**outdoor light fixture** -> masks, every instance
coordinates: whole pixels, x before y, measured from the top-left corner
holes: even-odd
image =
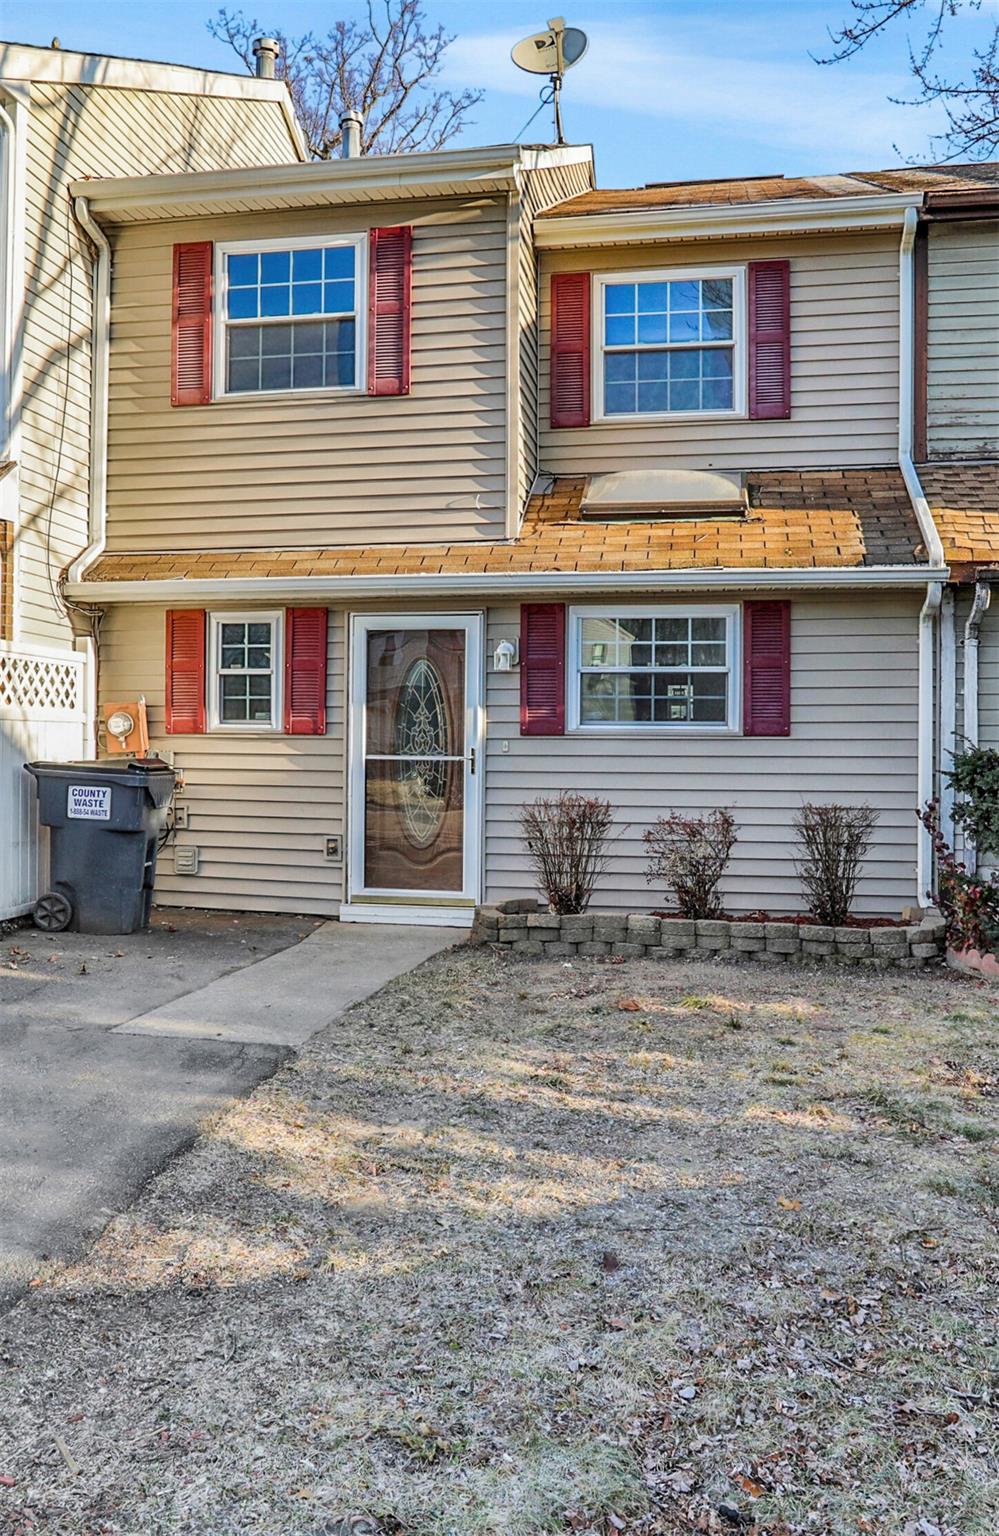
[[[517,644],[505,639],[498,642],[495,648],[493,658],[494,672],[511,672],[517,663]]]

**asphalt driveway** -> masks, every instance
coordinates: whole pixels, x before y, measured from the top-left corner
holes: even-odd
[[[362,929],[297,917],[174,912],[156,916],[148,933],[110,938],[19,930],[0,938],[0,1310],[12,1303],[37,1275],[79,1253],[170,1158],[191,1143],[205,1118],[270,1075],[302,1041],[349,1005],[459,937],[452,929]]]

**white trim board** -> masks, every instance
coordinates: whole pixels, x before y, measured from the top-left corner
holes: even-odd
[[[471,928],[474,916],[474,906],[448,907],[416,904],[412,905],[404,904],[399,905],[368,903],[364,902],[353,904],[346,902],[339,907],[338,919],[342,922],[445,927],[466,930]]]
[[[149,603],[288,602],[355,601],[377,596],[422,601],[430,597],[468,598],[493,597],[515,601],[529,593],[741,592],[816,589],[902,588],[924,590],[928,583],[948,581],[949,569],[914,565],[876,567],[704,569],[593,573],[560,572],[412,574],[408,575],[180,578],[67,583],[65,591],[71,598],[98,603],[131,602]]]

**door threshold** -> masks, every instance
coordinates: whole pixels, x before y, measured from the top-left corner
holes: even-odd
[[[440,906],[402,903],[398,904],[361,902],[353,903],[346,902],[341,904],[339,911],[340,922],[373,923],[424,926],[440,926],[467,929],[471,927],[475,909],[471,906]]]

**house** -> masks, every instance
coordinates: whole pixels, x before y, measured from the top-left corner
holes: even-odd
[[[999,569],[999,166],[951,167],[949,188],[927,191],[917,245],[917,320],[923,341],[917,352],[916,397],[916,448],[920,478],[938,526],[951,575],[941,611],[940,664],[940,740],[942,768],[946,769],[955,750],[969,744],[999,749],[999,603],[992,594]],[[952,800],[944,776],[941,786],[943,830],[965,861],[973,868],[977,854],[953,825]]]
[[[32,785],[21,769],[26,759],[92,756],[96,670],[89,621],[60,590],[60,573],[88,547],[91,514],[102,493],[106,446],[101,413],[103,350],[92,348],[92,333],[105,325],[108,266],[93,258],[104,246],[100,230],[81,221],[70,197],[70,183],[111,174],[188,172],[302,160],[305,151],[286,86],[275,81],[0,42],[0,457],[0,919],[28,910],[38,894],[46,856],[37,831]]]
[[[173,835],[162,855],[157,898],[167,905],[319,912],[349,920],[469,921],[475,901],[534,892],[516,821],[523,801],[567,787],[605,794],[616,807],[616,837],[599,904],[624,909],[648,903],[641,832],[663,810],[732,806],[741,832],[724,895],[733,910],[796,910],[800,903],[790,819],[803,800],[870,801],[880,818],[857,904],[865,913],[896,913],[931,887],[931,850],[914,814],[939,783],[938,649],[949,568],[914,461],[920,222],[928,194],[974,188],[975,172],[947,169],[670,185],[598,192],[588,149],[502,146],[255,169],[102,177],[71,185],[113,252],[106,504],[96,505],[93,556],[70,570],[66,597],[99,617],[101,700],[148,700],[153,744],[183,775]]]

